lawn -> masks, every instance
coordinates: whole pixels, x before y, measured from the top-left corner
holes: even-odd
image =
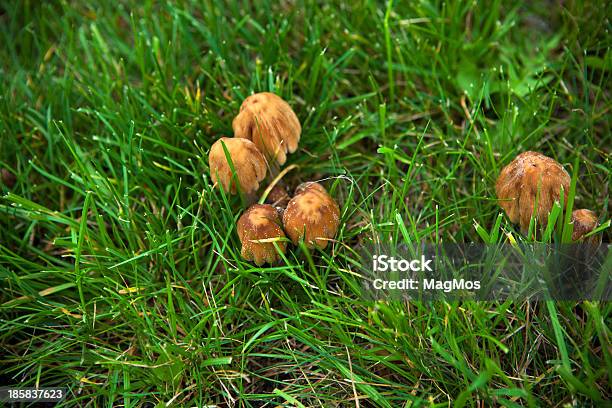
[[[377,236],[394,246],[407,242],[455,243],[524,241],[519,228],[511,224],[496,201],[495,181],[502,167],[523,151],[534,150],[558,160],[577,179],[574,207],[592,209],[604,226],[610,219],[612,68],[610,5],[603,1],[466,2],[456,1],[323,2],[103,1],[14,1],[0,3],[0,386],[66,386],[69,395],[60,406],[380,407],[515,406],[604,406],[612,397],[611,304],[597,301],[539,302],[521,300],[424,302],[366,301],[362,297],[357,246]],[[287,165],[297,165],[282,178],[290,190],[303,181],[321,180],[340,205],[341,225],[334,242],[322,251],[292,245],[278,265],[259,267],[241,258],[236,223],[245,207],[241,197],[225,195],[213,185],[208,167],[209,146],[221,136],[232,136],[232,122],[245,96],[262,91],[274,92],[289,102],[303,126],[299,149],[288,157]],[[599,232],[609,244],[610,228]]]

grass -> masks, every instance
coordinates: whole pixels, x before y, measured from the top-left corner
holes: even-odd
[[[0,385],[67,386],[70,396],[61,406],[382,406],[603,406],[611,397],[610,304],[606,302],[368,302],[360,300],[359,260],[352,248],[373,236],[402,242],[481,242],[486,238],[522,240],[495,201],[494,184],[501,167],[523,150],[537,150],[557,159],[571,172],[579,162],[574,208],[592,208],[604,224],[609,221],[612,62],[609,9],[605,2],[484,2],[436,1],[338,4],[257,2],[252,4],[201,2],[60,2],[13,1],[0,4],[0,167],[17,178],[13,186],[3,183],[0,204]],[[291,102],[304,128],[299,149],[286,164],[300,166],[282,178],[292,188],[302,181],[322,179],[341,205],[342,225],[335,244],[322,252],[293,247],[278,266],[259,268],[241,259],[235,224],[243,208],[239,196],[225,196],[212,187],[207,160],[208,147],[221,135],[232,135],[231,123],[244,97],[256,91],[273,91]],[[603,228],[603,241],[610,242],[610,229]]]

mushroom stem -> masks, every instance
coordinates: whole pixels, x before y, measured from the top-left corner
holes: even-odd
[[[299,168],[299,166],[295,164],[291,164],[293,165],[288,166],[284,169],[273,179],[269,185],[264,191],[261,196],[259,202],[259,204],[263,204],[265,201],[267,197],[272,190],[281,180],[289,171]]]

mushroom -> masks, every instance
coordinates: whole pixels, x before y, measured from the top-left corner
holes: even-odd
[[[283,214],[283,223],[286,232],[290,239],[296,244],[303,238],[307,247],[311,248],[315,246],[324,249],[327,245],[327,241],[335,236],[340,222],[340,213],[338,205],[327,192],[324,187],[315,182],[311,182],[300,185],[296,190],[296,194],[289,202]]]
[[[275,263],[281,258],[275,247],[274,242],[277,242],[278,247],[281,252],[285,253],[287,243],[282,240],[286,236],[281,227],[281,221],[277,211],[273,206],[265,204],[255,204],[248,208],[238,221],[237,226],[237,231],[242,245],[241,254],[244,259],[251,261],[260,266],[266,262],[270,264]]]
[[[301,132],[301,125],[296,115],[288,103],[274,93],[262,92],[247,97],[242,103],[239,114],[235,117],[232,123],[235,137],[252,140],[271,163],[276,162],[280,165],[285,164],[287,153],[293,153],[297,148]]]
[[[594,230],[598,224],[598,219],[596,215],[593,211],[586,209],[580,209],[572,211],[572,220],[573,226],[572,241],[584,241],[591,243],[598,244],[602,236],[594,235],[583,240],[583,236]]]
[[[505,211],[512,223],[518,223],[523,233],[528,231],[530,220],[534,212],[534,208],[537,199],[537,208],[535,212],[535,218],[544,226],[547,222],[548,216],[553,206],[554,202],[559,200],[561,187],[563,187],[565,198],[567,198],[570,182],[570,176],[561,165],[555,160],[537,152],[527,151],[517,156],[512,162],[502,169],[496,183],[496,191],[500,205]]]
[[[266,202],[276,207],[285,208],[290,200],[290,197],[287,191],[281,185],[277,184],[272,189],[266,198]]]
[[[295,190],[295,195],[299,195],[308,190],[311,189],[315,190],[323,194],[328,194],[326,189],[320,184],[316,182],[304,182],[297,186]]]
[[[259,187],[259,183],[266,177],[267,165],[265,158],[257,148],[254,143],[246,139],[222,137],[213,144],[210,150],[209,157],[209,165],[211,176],[217,184],[223,187],[224,191],[234,194],[237,192],[236,184],[233,179],[232,169],[227,159],[223,145],[224,144],[231,159],[241,190],[246,194],[250,194],[256,191]]]

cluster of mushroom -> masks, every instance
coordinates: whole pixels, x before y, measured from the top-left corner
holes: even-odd
[[[546,226],[551,211],[555,202],[559,202],[562,190],[564,195],[563,203],[566,203],[571,181],[570,176],[560,163],[538,152],[527,151],[518,155],[513,161],[503,168],[496,182],[496,191],[500,205],[512,223],[519,224],[522,232],[527,234],[532,216],[536,221],[539,226]],[[587,234],[597,227],[598,221],[596,214],[592,211],[587,209],[579,209],[572,212],[573,233],[572,240],[579,241]],[[595,242],[600,238],[594,236],[590,238],[590,242]]]
[[[246,98],[241,105],[239,114],[234,118],[232,125],[234,132],[234,138],[223,137],[216,141],[211,147],[209,155],[209,166],[212,176],[216,183],[226,191],[235,194],[238,188],[236,181],[241,191],[246,194],[251,194],[258,190],[259,183],[266,178],[268,163],[275,168],[284,164],[288,153],[293,153],[297,148],[301,132],[301,126],[297,117],[287,102],[275,94],[265,92],[252,95]],[[237,180],[233,180],[234,167]]]
[[[301,132],[301,126],[296,115],[287,102],[275,94],[265,92],[252,95],[243,101],[239,113],[232,122],[234,138],[222,137],[212,145],[209,154],[209,166],[212,178],[218,187],[231,194],[241,191],[248,196],[253,196],[268,173],[275,174],[286,161],[288,153],[293,153],[297,148]],[[340,208],[323,186],[315,182],[308,182],[298,186],[293,197],[277,184],[267,197],[268,204],[254,204],[247,209],[237,222],[237,231],[242,245],[241,254],[245,259],[260,265],[266,263],[275,264],[286,251],[288,237],[296,246],[302,239],[308,248],[316,247],[323,249],[335,235],[340,223]]]

